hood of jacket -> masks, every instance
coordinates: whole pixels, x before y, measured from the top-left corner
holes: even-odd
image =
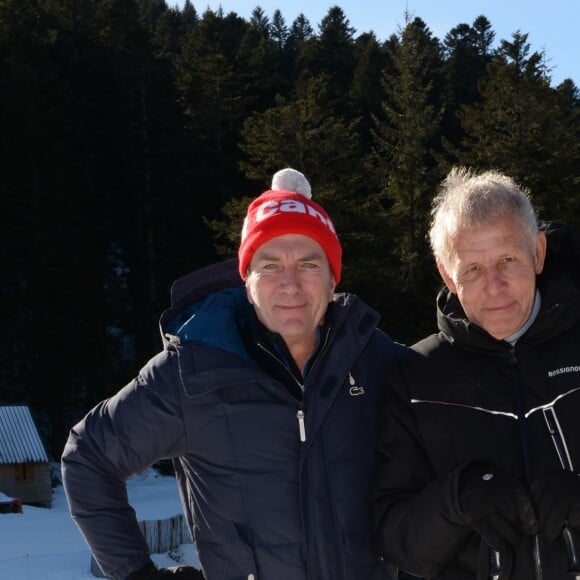
[[[245,355],[245,348],[238,332],[234,332],[237,324],[242,323],[252,312],[252,308],[247,300],[244,283],[239,275],[237,258],[231,258],[199,269],[180,278],[173,283],[171,289],[171,306],[161,314],[159,324],[163,344],[166,349],[172,337],[178,337],[182,343],[196,341],[237,354]]]
[[[537,277],[537,285],[542,299],[540,312],[534,323],[525,334],[526,340],[542,341],[571,327],[580,319],[580,234],[567,225],[554,222],[545,222],[541,226],[547,237],[547,249],[543,272]],[[442,288],[437,297],[437,322],[439,330],[452,342],[456,342],[465,348],[482,352],[497,352],[497,345],[504,342],[495,339],[480,327],[468,320],[456,295],[450,292],[447,288]]]

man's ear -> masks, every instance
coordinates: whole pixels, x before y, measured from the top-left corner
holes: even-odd
[[[249,303],[253,305],[253,301],[251,295],[250,289],[246,277],[246,283],[245,285],[247,298]]]
[[[331,275],[330,282],[329,302],[330,303],[333,301],[335,288],[336,288],[336,283],[334,278],[335,277]]]
[[[537,275],[541,273],[543,269],[546,254],[547,244],[547,240],[546,236],[544,232],[538,232],[536,243],[535,266],[535,271]]]
[[[451,277],[448,273],[441,261],[436,261],[436,265],[440,275],[450,292],[456,294],[456,286]]]

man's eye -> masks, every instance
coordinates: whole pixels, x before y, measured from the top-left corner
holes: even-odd
[[[517,260],[512,256],[509,256],[502,258],[497,266],[501,269],[505,269],[511,267],[511,266],[516,264]]]
[[[315,263],[309,262],[305,262],[300,265],[305,269],[314,269],[318,267],[319,266]]]
[[[477,265],[471,265],[463,271],[462,278],[467,280],[471,280],[477,277],[481,271],[479,266]]]

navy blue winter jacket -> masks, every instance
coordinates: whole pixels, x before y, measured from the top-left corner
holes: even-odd
[[[247,341],[241,339],[255,316],[233,267],[224,273],[222,265],[187,276],[173,287],[173,308],[161,317],[165,349],[146,364],[137,377],[114,396],[98,405],[72,429],[62,458],[64,483],[71,511],[102,569],[114,578],[123,578],[146,563],[149,553],[125,493],[125,479],[161,458],[174,458],[183,507],[207,580],[385,580],[394,578],[391,568],[372,552],[370,498],[379,428],[379,416],[387,372],[401,347],[376,328],[379,316],[352,294],[337,294],[328,314],[317,359],[305,379],[303,399],[297,398],[277,379],[248,355]]]

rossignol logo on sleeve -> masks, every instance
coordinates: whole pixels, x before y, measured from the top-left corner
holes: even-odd
[[[548,371],[548,377],[551,378],[561,374],[572,373],[576,373],[580,372],[580,365],[575,365],[577,366],[569,366],[563,367],[550,371]]]

